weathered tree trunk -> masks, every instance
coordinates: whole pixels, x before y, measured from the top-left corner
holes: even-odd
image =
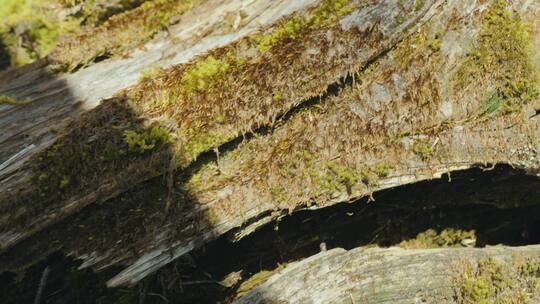
[[[445,173],[477,166],[508,164],[535,176],[540,172],[539,143],[539,95],[540,5],[535,1],[389,0],[359,1],[259,1],[211,0],[201,2],[169,25],[167,34],[157,35],[141,49],[131,50],[126,58],[113,57],[96,63],[64,62],[59,50],[46,60],[0,74],[0,95],[14,96],[24,104],[0,106],[0,215],[0,271],[24,268],[58,249],[84,261],[82,267],[106,268],[123,264],[126,268],[107,283],[111,287],[134,284],[177,258],[228,232],[237,240],[288,213],[310,208],[315,209],[372,195],[380,190],[439,177]],[[86,67],[67,75],[54,72],[58,64]],[[389,252],[414,259],[433,253]],[[350,257],[339,250],[322,254],[339,259]],[[83,39],[63,45],[75,52]],[[143,74],[153,65],[162,69]],[[469,252],[456,250],[456,257]],[[513,253],[513,248],[496,254]]]

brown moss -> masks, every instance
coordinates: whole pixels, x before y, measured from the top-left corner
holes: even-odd
[[[57,211],[66,201],[77,197],[77,205],[71,211],[90,202],[103,199],[138,182],[163,173],[171,168],[171,158],[174,154],[179,167],[185,168],[201,153],[219,146],[241,134],[259,126],[268,125],[277,115],[286,111],[294,104],[321,93],[341,72],[343,68],[350,69],[350,64],[335,65],[334,58],[321,54],[316,58],[307,59],[302,55],[303,43],[330,44],[334,40],[321,40],[328,28],[323,31],[311,31],[300,41],[279,43],[262,58],[258,56],[246,60],[240,51],[251,38],[247,38],[230,46],[216,50],[191,62],[161,71],[155,79],[145,81],[126,92],[127,97],[104,101],[102,105],[89,113],[74,126],[67,128],[70,132],[59,139],[54,148],[39,154],[32,162],[33,179],[25,187],[7,194],[0,211],[7,215],[8,210],[15,210],[20,215],[5,220],[2,225],[15,230],[28,224],[36,213],[50,213],[53,217],[40,219],[40,225],[58,220]],[[146,121],[163,122],[172,133],[170,143],[162,144],[151,149],[145,149],[155,144],[147,139],[142,125]],[[323,78],[313,82],[312,75],[306,75],[306,67],[315,64],[318,70],[329,70]],[[353,58],[358,48],[352,44],[341,51]],[[273,87],[267,86],[277,78],[296,80],[290,83],[282,82]],[[275,91],[282,91],[284,102],[277,103],[272,99]],[[344,37],[352,35],[336,26],[331,29]],[[121,107],[120,113],[110,114],[109,108]],[[212,79],[211,85],[200,85],[200,80]],[[31,210],[23,210],[30,202],[36,207]],[[131,153],[129,147],[130,141],[134,149],[141,153]],[[358,44],[368,43],[368,39],[364,36]],[[98,196],[88,199],[91,192]],[[211,90],[218,84],[221,90]],[[110,21],[103,26],[112,26]]]
[[[263,56],[246,57],[243,52],[251,44],[255,36],[244,39],[225,48],[215,50],[188,63],[164,70],[151,80],[144,80],[138,85],[127,90],[127,95],[137,105],[136,110],[139,115],[155,117],[166,116],[177,122],[178,154],[182,166],[189,163],[201,153],[210,150],[259,126],[270,124],[278,114],[283,113],[295,103],[323,92],[328,82],[323,79],[316,82],[307,81],[317,70],[339,70],[334,65],[333,60],[323,54],[307,61],[302,54],[305,44],[317,42],[317,45],[331,43],[325,39],[320,40],[322,27],[331,28],[339,35],[349,35],[335,27],[338,17],[352,9],[343,3],[325,2],[307,12],[305,16],[291,16],[283,20],[285,23],[296,18],[309,19],[314,26],[303,32],[303,36],[296,41],[289,39],[278,40]],[[266,85],[277,78],[282,79],[279,84],[270,87]],[[268,30],[268,32],[279,31],[280,24]],[[326,50],[331,46],[320,46]],[[309,66],[307,76],[305,70]]]
[[[425,57],[432,56],[440,51],[442,40],[442,33],[437,33],[433,34],[428,32],[424,29],[408,37],[398,44],[393,55],[398,61],[402,68],[408,68],[413,60],[417,59],[420,57]]]
[[[91,63],[96,58],[102,56],[112,56],[119,55],[150,40],[157,32],[163,29],[168,25],[171,18],[176,15],[183,14],[194,6],[203,2],[205,0],[157,0],[146,2],[134,9],[111,17],[103,24],[95,28],[82,32],[59,44],[49,56],[52,61],[64,70],[71,71]]]

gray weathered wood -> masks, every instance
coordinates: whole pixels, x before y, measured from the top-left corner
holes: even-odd
[[[354,54],[363,61],[353,63],[365,68],[365,75],[342,85],[335,96],[331,94],[314,106],[305,100],[297,102],[307,109],[283,118],[271,132],[245,141],[229,151],[216,146],[216,151],[224,151],[218,160],[197,165],[187,177],[178,172],[174,190],[156,187],[160,192],[140,204],[157,206],[144,214],[152,229],[140,231],[134,240],[127,237],[132,231],[122,225],[122,218],[114,220],[116,210],[121,210],[132,197],[142,197],[149,190],[143,182],[128,189],[105,184],[99,186],[107,191],[94,209],[80,210],[97,202],[96,196],[72,197],[60,208],[36,215],[34,222],[23,229],[2,231],[0,242],[13,257],[19,252],[32,256],[31,260],[55,250],[62,250],[84,261],[82,267],[105,268],[124,264],[128,267],[108,282],[111,287],[134,284],[178,257],[232,230],[239,239],[287,213],[310,208],[321,208],[371,195],[375,191],[439,177],[445,173],[481,165],[503,163],[527,170],[531,175],[540,172],[539,146],[540,122],[536,114],[540,100],[533,100],[512,117],[497,116],[472,121],[477,109],[483,109],[485,102],[481,94],[461,96],[461,92],[447,91],[449,76],[466,52],[481,26],[479,16],[492,1],[423,1],[422,10],[402,16],[401,1],[379,0],[370,3],[339,21],[339,29],[356,33],[369,28],[369,35],[360,37],[366,41]],[[238,39],[290,12],[304,9],[316,1],[215,1],[204,6],[169,29],[169,36],[158,37],[129,58],[105,60],[71,75],[51,76],[45,61],[0,75],[0,94],[12,94],[20,98],[31,98],[33,102],[25,106],[0,105],[0,125],[5,131],[0,136],[0,192],[4,193],[25,183],[30,173],[21,168],[25,161],[54,142],[67,122],[98,106],[101,100],[136,82],[142,70],[150,65],[166,66],[185,62],[196,55]],[[389,162],[395,167],[387,174],[381,174],[374,183],[356,178],[346,187],[339,185],[323,193],[309,170],[301,171],[310,160],[293,159],[305,151],[304,142],[312,144],[320,154],[314,164],[342,161],[358,172],[375,167],[379,162]],[[421,46],[411,45],[416,58],[403,67],[398,46],[412,34],[441,31],[440,51],[420,51]],[[237,10],[241,5],[247,11],[246,24],[227,34],[213,32],[223,14]],[[173,220],[151,222],[167,209],[164,203],[170,194],[188,189],[189,202],[181,195],[173,196],[172,201],[184,209],[170,215]],[[530,20],[539,20],[540,5],[533,1],[514,1],[512,7]],[[431,149],[439,153],[427,160],[414,151],[414,142],[429,138]],[[89,248],[73,239],[94,237],[107,244],[106,248]],[[99,231],[91,230],[109,219],[117,225],[103,226]],[[533,34],[536,52],[540,46],[540,34]],[[307,56],[322,51],[314,47],[301,54]],[[285,200],[274,190],[285,187]],[[335,33],[329,30],[324,36],[331,42]],[[60,233],[65,226],[76,238]],[[171,37],[179,38],[185,43],[173,44]],[[202,183],[193,176],[199,173],[205,178]],[[433,90],[422,96],[424,87]],[[411,7],[417,1],[402,2]],[[348,70],[342,70],[339,75],[347,75]],[[280,152],[283,145],[290,150]],[[326,83],[330,87],[340,83]]]
[[[538,260],[540,256],[540,246],[514,247],[491,247],[480,249],[469,248],[453,249],[406,249],[395,248],[383,249],[379,248],[367,249],[360,248],[347,251],[343,249],[335,249],[323,252],[299,262],[295,262],[274,274],[265,282],[234,302],[238,304],[275,303],[426,303],[457,303],[455,298],[461,272],[466,263],[473,264],[479,260],[492,258],[502,264],[506,264],[513,268],[516,261],[530,259]],[[536,293],[530,297],[536,299],[540,296],[540,289],[536,287]]]

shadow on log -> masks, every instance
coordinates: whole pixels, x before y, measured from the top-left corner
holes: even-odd
[[[130,289],[106,289],[105,281],[120,269],[113,267],[93,275],[89,269],[77,270],[81,263],[64,258],[58,253],[30,268],[18,284],[13,274],[3,273],[2,282],[6,289],[0,293],[7,296],[2,302],[25,303],[24,296],[34,295],[42,271],[47,264],[52,267],[51,286],[45,293],[51,303],[72,303],[75,296],[86,296],[90,304],[99,299],[103,303],[113,303],[116,299],[127,298],[133,301],[143,298],[145,303],[212,303],[245,295],[289,263],[305,259],[320,252],[322,242],[328,250],[339,248],[357,251],[370,246],[399,246],[406,248],[450,247],[457,248],[476,246],[481,253],[482,247],[500,244],[518,246],[537,244],[540,237],[540,204],[540,179],[506,166],[498,166],[489,172],[477,169],[453,172],[451,180],[446,176],[439,180],[427,181],[374,193],[375,203],[364,200],[341,204],[313,211],[304,210],[285,217],[275,224],[269,224],[238,242],[231,242],[234,231],[171,263]],[[111,241],[121,241],[126,249],[138,242],[137,235],[152,232],[140,230],[169,224],[158,216],[162,203],[143,203],[146,199],[126,196],[124,200],[115,202],[119,208],[118,213],[108,214],[97,205],[84,209],[72,225],[62,224],[49,231],[51,238],[42,232],[38,238],[42,243],[25,241],[19,252],[19,261],[25,261],[25,256],[45,256],[43,244],[48,243],[50,250],[61,249],[60,244],[53,239],[63,233],[78,237],[67,238],[69,243],[99,248],[98,239],[104,240],[107,233]],[[154,183],[145,183],[145,189],[160,189]],[[86,285],[78,280],[93,282]],[[453,249],[448,248],[449,258]],[[156,179],[155,183],[164,185]],[[111,245],[101,244],[105,248]]]
[[[8,68],[10,65],[10,57],[5,45],[2,40],[1,38],[0,41],[0,71],[1,71]]]

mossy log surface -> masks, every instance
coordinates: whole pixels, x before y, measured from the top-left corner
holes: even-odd
[[[511,248],[505,247],[446,249],[406,249],[396,248],[382,249],[378,248],[345,250],[337,249],[322,252],[300,262],[293,263],[271,275],[261,284],[234,302],[238,304],[273,303],[537,303],[540,299],[539,279],[536,272],[540,265],[540,246],[528,246]]]
[[[177,258],[228,232],[235,241],[279,217],[298,210],[319,208],[372,196],[376,191],[439,177],[445,173],[477,166],[508,164],[534,175],[540,174],[540,115],[539,81],[540,5],[533,1],[403,0],[341,1],[254,1],[247,5],[235,0],[209,0],[196,5],[169,24],[167,33],[158,34],[143,47],[130,50],[126,58],[111,57],[67,74],[58,73],[51,58],[0,74],[0,94],[6,102],[0,104],[0,219],[0,271],[21,269],[58,250],[85,261],[82,266],[102,269],[120,265],[127,267],[108,282],[111,287],[134,284]]]

